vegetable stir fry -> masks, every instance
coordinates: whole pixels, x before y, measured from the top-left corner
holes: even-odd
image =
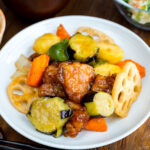
[[[21,55],[15,64],[17,69],[15,73],[11,76],[12,80],[8,87],[8,95],[11,103],[18,111],[25,114],[37,131],[47,134],[52,134],[56,137],[63,135],[66,137],[76,137],[81,130],[88,130],[100,132],[104,132],[108,130],[105,118],[109,117],[115,113],[120,117],[127,117],[131,105],[137,98],[140,93],[141,87],[141,80],[145,75],[145,68],[133,60],[126,60],[122,61],[124,55],[124,51],[119,46],[115,44],[113,39],[104,33],[100,31],[87,27],[80,27],[75,34],[71,36],[67,31],[62,24],[57,29],[56,34],[51,33],[47,33],[37,38],[32,46],[35,53],[28,57]],[[92,37],[95,35],[99,36],[97,40]],[[84,35],[82,32],[86,31],[88,35]]]

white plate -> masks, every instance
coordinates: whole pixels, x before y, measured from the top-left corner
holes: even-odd
[[[4,46],[0,55],[0,69],[1,73],[0,78],[0,113],[10,126],[18,132],[24,136],[34,141],[45,145],[54,147],[58,148],[71,149],[85,149],[98,147],[106,145],[117,141],[132,133],[134,131],[144,123],[150,114],[150,96],[149,92],[150,86],[150,50],[148,46],[144,42],[144,41],[135,34],[127,29],[115,23],[106,20],[93,17],[79,16],[68,16],[64,17],[60,17],[46,20],[35,24],[27,28],[20,32],[16,35]],[[137,101],[133,104],[129,113],[128,117],[123,119],[112,117],[106,119],[108,127],[108,131],[103,133],[104,132],[97,132],[83,131],[75,138],[66,138],[62,136],[59,138],[55,138],[52,136],[47,135],[37,132],[28,120],[26,116],[16,111],[14,107],[10,103],[7,94],[7,85],[11,82],[10,77],[15,71],[14,63],[21,54],[25,54],[27,56],[31,53],[33,53],[32,48],[33,43],[36,38],[45,33],[49,32],[56,33],[57,27],[60,23],[64,25],[67,30],[72,36],[78,27],[83,26],[88,26],[93,28],[98,29],[104,32],[113,38],[118,45],[125,51],[125,58],[130,58],[138,62],[146,67],[146,77],[142,81],[143,86],[142,91]]]

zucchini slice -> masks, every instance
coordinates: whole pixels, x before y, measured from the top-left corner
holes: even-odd
[[[27,115],[28,118],[31,122],[35,128],[37,130],[41,132],[46,134],[50,134],[56,132],[55,137],[59,137],[62,133],[63,129],[63,127],[68,120],[69,118],[72,114],[71,108],[66,104],[65,105],[64,100],[58,97],[53,97],[55,98],[40,98],[34,101],[31,106],[29,113]],[[62,118],[62,111],[70,112],[69,114],[65,115],[64,114]]]
[[[73,55],[74,60],[75,59],[80,61],[85,62],[94,57],[97,55],[98,55],[98,49],[99,51],[97,44],[92,38],[92,37],[84,35],[78,33],[76,34],[70,38],[69,42],[70,48],[70,54]],[[70,56],[71,57],[72,59],[72,56]]]
[[[107,94],[109,93],[101,92],[97,92],[99,93],[92,92],[85,96],[83,100],[84,100],[84,105],[85,105],[90,116],[94,117],[99,116],[107,117],[113,114],[114,110],[115,106],[114,108],[114,103],[112,98],[111,95]]]

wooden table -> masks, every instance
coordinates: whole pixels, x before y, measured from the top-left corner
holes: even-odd
[[[124,20],[124,19],[119,13],[114,4],[112,0],[71,0],[68,4],[63,10],[56,14],[56,16],[73,15],[83,15],[94,16],[107,19],[118,23],[128,28],[137,34],[150,46],[150,32],[144,31],[137,29]],[[127,137],[115,143],[99,148],[96,149],[101,150],[150,150],[150,117],[140,128],[133,133]],[[0,7],[4,12],[6,16],[7,24],[6,31],[1,45],[0,48],[13,36],[18,32],[33,23],[29,22],[23,20],[19,18],[10,10],[3,4],[1,0],[0,1]],[[31,141],[22,136],[11,128],[0,116],[0,126],[4,131],[5,135],[8,140],[17,141],[21,141],[38,145],[38,144]],[[52,149],[54,148],[50,148],[48,149]]]

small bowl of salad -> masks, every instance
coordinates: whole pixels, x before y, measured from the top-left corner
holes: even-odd
[[[116,5],[116,6],[120,12],[125,18],[127,21],[138,28],[145,30],[146,30],[150,31],[150,0],[114,0],[114,1]]]

